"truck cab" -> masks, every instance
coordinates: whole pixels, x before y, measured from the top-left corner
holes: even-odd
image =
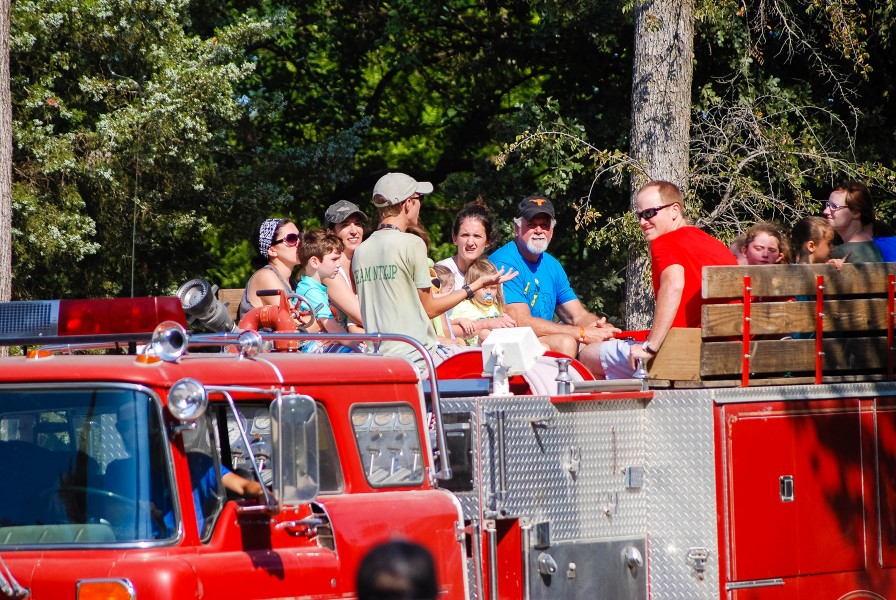
[[[356,566],[371,547],[394,538],[421,543],[436,557],[441,595],[447,598],[468,597],[460,504],[450,492],[434,487],[432,456],[422,389],[415,369],[407,361],[380,356],[312,357],[291,353],[264,353],[255,357],[221,352],[195,352],[164,361],[151,352],[136,355],[98,352],[71,355],[42,352],[0,360],[0,471],[4,476],[0,504],[0,597],[67,598],[345,598],[354,595]],[[230,474],[261,485],[264,493],[252,498],[240,497],[224,485]]]

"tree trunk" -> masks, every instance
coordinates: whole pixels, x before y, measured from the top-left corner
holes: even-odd
[[[12,221],[12,102],[10,88],[9,43],[11,0],[0,0],[0,301],[9,300],[11,296],[12,274],[12,241],[11,237]]]
[[[648,180],[663,179],[678,184],[683,190],[686,186],[688,167],[689,137],[693,64],[694,0],[636,0],[634,8],[635,28],[632,101],[631,156],[644,166],[647,179],[636,176],[632,179],[632,204],[635,198],[634,191]],[[649,269],[643,245],[636,245],[630,253],[627,275],[627,299],[626,320],[628,329],[643,329],[649,327],[653,312],[653,298],[649,277],[644,276]]]

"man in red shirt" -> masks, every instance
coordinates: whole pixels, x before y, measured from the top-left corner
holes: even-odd
[[[635,214],[650,249],[653,284],[656,304],[652,328],[643,344],[633,344],[620,340],[611,340],[585,348],[590,352],[598,352],[602,372],[594,373],[612,379],[632,377],[638,359],[646,360],[656,355],[671,327],[701,327],[702,267],[714,265],[736,265],[737,261],[725,245],[696,227],[689,225],[684,213],[682,193],[676,185],[666,181],[657,180],[646,184],[637,193]]]

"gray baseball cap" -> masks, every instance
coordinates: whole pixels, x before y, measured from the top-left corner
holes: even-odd
[[[345,221],[351,216],[358,215],[365,223],[369,220],[364,212],[355,204],[347,200],[340,200],[326,208],[325,219],[328,228]]]
[[[434,188],[431,182],[419,182],[405,173],[387,173],[378,180],[373,191],[374,205],[380,208],[401,203],[416,193],[425,194],[432,193]],[[382,198],[378,204],[376,200],[377,195]]]

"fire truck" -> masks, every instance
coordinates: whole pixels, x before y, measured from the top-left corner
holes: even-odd
[[[321,334],[251,330],[198,334],[186,328],[190,297],[0,303],[3,344],[23,348],[23,355],[0,358],[0,598],[75,599],[224,598],[354,598],[358,564],[369,549],[392,538],[423,544],[435,558],[440,599],[879,599],[896,597],[896,386],[893,382],[896,268],[882,265],[719,267],[705,269],[703,329],[673,331],[640,380],[598,381],[573,359],[545,354],[527,328],[494,331],[480,350],[459,354],[436,367],[417,340],[384,333],[346,337],[366,345],[365,353],[309,354],[293,351],[297,341],[329,339]],[[385,341],[411,344],[428,364],[424,378],[410,361],[377,352]],[[230,472],[263,484],[260,497],[242,498],[224,487]]]

